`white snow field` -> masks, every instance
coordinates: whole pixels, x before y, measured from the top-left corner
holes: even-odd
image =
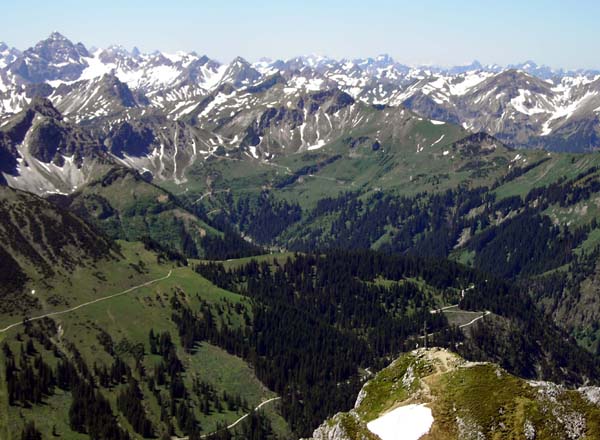
[[[417,440],[422,436],[428,432],[434,420],[432,414],[431,409],[422,404],[420,405],[411,404],[397,408],[372,421],[367,424],[367,428],[373,433],[377,435],[383,440]]]

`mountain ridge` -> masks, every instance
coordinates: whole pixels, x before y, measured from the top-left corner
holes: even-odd
[[[49,38],[22,52],[8,49],[1,51],[4,68],[0,63],[0,122],[10,114],[24,108],[33,96],[47,96],[65,113],[65,117],[101,124],[125,118],[138,118],[140,114],[151,111],[162,112],[170,121],[182,118],[224,86],[232,87],[242,96],[244,88],[251,89],[278,72],[287,88],[302,88],[313,91],[329,91],[336,88],[350,95],[355,100],[374,105],[406,106],[424,117],[456,123],[472,131],[484,130],[515,147],[579,151],[594,150],[600,146],[600,132],[597,111],[600,107],[600,71],[586,70],[566,71],[562,69],[553,70],[530,61],[502,67],[474,62],[468,65],[445,68],[430,66],[412,67],[404,65],[385,55],[376,57],[338,60],[320,56],[301,56],[285,60],[249,62],[240,57],[224,64],[195,53],[178,52],[174,54],[155,52],[145,54],[115,46],[90,52],[80,43],[75,44],[60,34],[54,32]],[[141,108],[133,112],[112,103],[109,90],[101,91],[96,84],[106,74],[113,77],[118,96],[124,97],[129,109],[134,102]],[[517,73],[520,79],[518,83],[503,78]],[[285,92],[274,99],[282,104],[287,100]],[[209,107],[211,111],[220,108],[218,100]],[[81,112],[87,104],[89,110]]]

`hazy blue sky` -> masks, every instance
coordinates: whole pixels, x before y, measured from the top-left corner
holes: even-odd
[[[337,57],[362,57],[388,53],[401,62],[409,64],[463,64],[475,59],[485,63],[509,64],[531,59],[541,64],[569,68],[600,68],[598,45],[600,41],[600,1],[483,0],[421,1],[361,0],[302,1],[180,0],[163,1],[119,0],[81,1],[58,0],[48,1],[4,1],[0,31],[0,40],[19,48],[27,48],[56,29],[73,40],[100,47],[118,43],[130,48],[136,44],[143,52],[157,49],[165,51],[192,50],[226,62],[238,54],[253,61],[261,57],[284,58],[302,54],[316,53]]]

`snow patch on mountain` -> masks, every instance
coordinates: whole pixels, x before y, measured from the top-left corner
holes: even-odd
[[[326,142],[323,140],[319,140],[317,143],[317,144],[307,147],[307,150],[311,151],[320,149],[321,148],[324,146],[325,146]]]
[[[541,136],[547,136],[554,130],[551,126],[554,121],[569,119],[577,111],[589,100],[599,95],[599,91],[590,91],[580,98],[574,101],[566,103],[563,105],[557,105],[549,119],[544,122],[541,132]]]
[[[443,140],[445,136],[445,134],[442,134],[440,138],[435,141],[435,142],[431,144],[431,147],[435,146],[437,144]]]
[[[367,426],[370,431],[377,435],[383,440],[396,440],[400,439],[407,440],[417,440],[428,433],[434,421],[431,409],[423,404],[412,404],[399,407],[368,423]]]
[[[225,73],[227,69],[227,65],[221,65],[214,70],[210,69],[205,66],[202,67],[202,71],[204,78],[204,82],[201,84],[204,89],[210,90],[214,89],[222,80]]]
[[[535,107],[531,106],[530,102],[532,94],[529,90],[519,89],[519,95],[511,100],[510,102],[514,109],[521,113],[531,116],[540,113],[545,113],[548,111],[546,109],[536,106]]]

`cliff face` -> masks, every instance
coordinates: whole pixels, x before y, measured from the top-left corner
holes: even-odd
[[[550,382],[529,382],[509,374],[495,364],[469,362],[446,350],[434,348],[417,350],[400,357],[364,385],[357,398],[355,408],[348,412],[336,414],[313,432],[313,440],[367,440],[374,439],[391,440],[395,439],[422,440],[510,438],[537,439],[575,439],[600,438],[600,387],[584,387],[574,391]]]

